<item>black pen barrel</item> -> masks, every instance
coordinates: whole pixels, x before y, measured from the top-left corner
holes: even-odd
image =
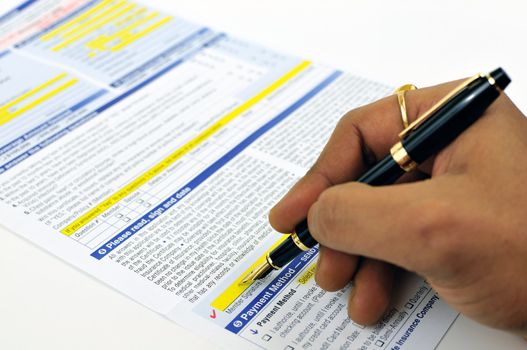
[[[269,254],[269,257],[274,267],[282,268],[284,266],[292,260],[297,256],[302,253],[302,249],[299,248],[294,242],[290,236],[286,239]]]
[[[375,186],[387,185],[393,183],[404,174],[405,171],[401,168],[397,162],[389,155],[382,160],[355,181]]]
[[[480,77],[446,103],[421,125],[419,127],[419,132],[410,133],[402,142],[403,146],[412,160],[419,164],[448,145],[480,117],[499,95],[499,88],[496,83],[492,84],[487,77]],[[499,79],[503,82],[503,75],[499,74]]]

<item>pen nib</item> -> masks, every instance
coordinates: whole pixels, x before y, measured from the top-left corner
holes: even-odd
[[[272,268],[271,267],[268,263],[267,261],[264,261],[243,278],[239,284],[240,286],[242,285],[246,285],[264,277],[270,272]]]

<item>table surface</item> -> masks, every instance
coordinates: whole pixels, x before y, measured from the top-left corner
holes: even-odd
[[[395,86],[410,82],[420,86],[430,85],[490,70],[498,66],[503,66],[514,80],[507,93],[523,111],[527,112],[527,70],[524,66],[527,54],[523,44],[527,26],[521,1],[444,0],[440,2],[418,0],[396,1],[348,0],[337,1],[293,0],[284,1],[272,0],[256,2],[236,0],[180,0],[176,2],[148,0],[151,5],[242,38],[288,53],[318,61]],[[95,348],[160,349],[188,348],[209,349],[215,345],[160,316],[28,242],[0,227],[0,274],[2,281],[0,292],[0,349],[91,349]],[[527,343],[518,337],[504,332],[486,328],[460,315],[437,349],[527,349]],[[17,0],[3,0],[0,4],[0,13],[17,5]],[[107,310],[101,318],[101,310]]]

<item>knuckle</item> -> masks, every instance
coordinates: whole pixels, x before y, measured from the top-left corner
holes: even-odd
[[[347,113],[339,120],[337,124],[337,128],[341,129],[345,129],[346,131],[350,131],[355,134],[359,136],[360,132],[361,117],[359,113],[358,114],[356,109]]]
[[[364,118],[361,108],[357,108],[359,109],[352,110],[343,115],[340,119],[337,124],[336,129],[342,130],[346,130],[346,132],[351,132],[357,136],[360,135],[360,128]]]
[[[363,126],[365,119],[364,115],[359,109],[348,113],[339,122],[339,130],[344,130],[350,143],[351,148],[362,156],[363,163],[370,166],[377,162],[377,158],[374,152],[368,145],[364,135]]]
[[[355,110],[350,110],[343,115],[340,119],[338,124],[340,124],[341,125],[349,122],[352,121],[357,118],[357,109],[353,109]]]

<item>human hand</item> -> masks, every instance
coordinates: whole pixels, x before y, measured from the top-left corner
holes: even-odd
[[[354,284],[348,306],[348,313],[355,322],[371,324],[378,320],[389,305],[394,265],[421,274],[449,304],[460,312],[478,321],[491,326],[527,334],[527,187],[524,183],[527,178],[527,120],[506,96],[502,94],[486,111],[482,117],[451,144],[419,167],[419,171],[407,174],[395,185],[374,187],[350,181],[357,178],[369,167],[388,154],[402,128],[397,98],[392,96],[349,112],[341,119],[325,148],[314,165],[271,211],[270,222],[279,232],[290,232],[296,224],[307,216],[310,232],[321,245],[315,280],[323,288],[330,291],[341,289],[353,278]],[[415,119],[460,83],[452,82],[443,85],[406,92],[406,100],[409,119]]]

